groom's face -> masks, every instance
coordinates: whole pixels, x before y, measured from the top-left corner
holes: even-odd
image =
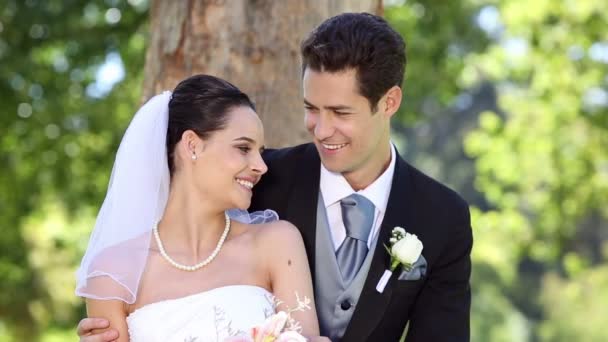
[[[376,113],[372,113],[369,101],[359,93],[355,69],[334,73],[312,70],[307,68],[304,73],[303,80],[303,91],[305,106],[305,121],[307,129],[311,135],[319,153],[323,165],[330,171],[342,173],[352,186],[356,184],[366,186],[367,180],[372,180],[378,176],[377,172],[390,156],[389,142],[390,116],[383,112],[381,99]]]

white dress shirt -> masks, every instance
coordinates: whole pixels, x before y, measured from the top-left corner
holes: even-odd
[[[375,210],[375,215],[371,231],[367,243],[369,248],[376,237],[385,214],[392,183],[394,172],[396,153],[394,146],[391,143],[391,160],[388,167],[374,182],[364,189],[356,192],[348,183],[342,174],[330,172],[321,164],[320,185],[320,189],[323,198],[335,251],[339,248],[346,236],[346,232],[342,217],[340,201],[344,198],[354,193],[364,196],[374,204]]]

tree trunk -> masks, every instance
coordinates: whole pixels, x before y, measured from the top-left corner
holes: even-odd
[[[211,74],[226,79],[251,96],[264,123],[267,146],[278,147],[291,145],[307,141],[307,136],[303,123],[303,102],[300,89],[301,85],[299,47],[301,40],[316,26],[328,17],[344,12],[369,12],[378,13],[382,11],[382,0],[236,0],[186,0],[172,1],[154,0],[151,6],[151,40],[146,59],[143,95],[146,99],[163,90],[172,90],[180,80],[197,73]]]

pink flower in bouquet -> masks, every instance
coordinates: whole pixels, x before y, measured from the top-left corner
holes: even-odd
[[[290,316],[291,312],[310,310],[310,299],[306,297],[301,300],[296,292],[297,307],[284,311],[280,311],[271,316],[267,317],[263,324],[252,328],[250,332],[250,336],[237,336],[229,338],[224,342],[304,342],[308,341],[298,332],[302,329],[299,323]],[[283,302],[275,300],[275,309]]]
[[[224,339],[224,342],[254,342],[254,340],[249,336],[234,336]]]
[[[261,326],[252,328],[251,334],[254,342],[270,342],[274,341],[278,338],[286,324],[288,319],[288,314],[283,311],[281,311],[267,318]]]

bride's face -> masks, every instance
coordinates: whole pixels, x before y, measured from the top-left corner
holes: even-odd
[[[193,161],[192,180],[196,189],[203,197],[212,200],[214,204],[228,209],[233,208],[247,209],[250,205],[253,187],[268,169],[261,156],[264,142],[263,126],[257,114],[249,107],[242,106],[231,109],[228,114],[228,121],[226,127],[222,130],[212,133],[208,139],[201,140],[196,152],[197,159]]]

